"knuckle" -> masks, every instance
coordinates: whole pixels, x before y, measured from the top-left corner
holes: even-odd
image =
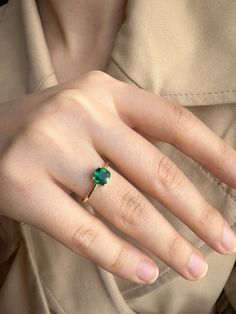
[[[8,152],[8,156],[3,156],[5,157],[1,159],[0,173],[1,177],[1,182],[5,184],[1,184],[1,186],[8,184],[10,183],[8,182],[14,182],[16,181],[15,176],[16,178],[16,166],[15,162],[12,161],[12,158],[11,153]],[[10,154],[10,158],[9,156]]]
[[[19,136],[13,140],[11,144],[1,157],[0,162],[0,172],[2,177],[5,178],[9,178],[14,177],[17,172],[15,171],[19,168],[18,165],[20,159],[19,150]]]
[[[105,79],[105,80],[109,80],[113,78],[108,74],[102,71],[98,70],[93,70],[91,71],[90,71],[84,74],[84,79],[87,81],[92,82],[96,81],[94,82],[100,82]]]
[[[221,242],[222,235],[225,223],[225,220],[219,211],[215,208],[209,204],[204,209],[203,208],[199,214],[196,225],[200,226],[201,232],[204,236],[204,242],[208,241],[217,245],[219,244],[219,240]]]
[[[84,225],[80,225],[76,230],[73,235],[72,240],[72,246],[83,253],[88,253],[88,251],[90,251],[95,248],[95,242],[97,238],[98,234],[95,230],[95,228],[90,226]]]
[[[192,129],[198,121],[197,118],[192,112],[185,108],[181,106],[174,103],[175,104],[171,104],[170,109],[172,112],[168,116],[170,120],[171,127],[173,127],[175,128],[179,131],[188,131]]]
[[[1,192],[8,193],[20,194],[21,198],[29,198],[32,193],[34,184],[36,178],[31,171],[31,163],[30,165],[28,157],[31,153],[28,146],[25,146],[23,141],[22,134],[17,136],[11,143],[11,144],[1,157],[0,160],[0,179],[1,183],[0,186]]]
[[[217,148],[216,155],[215,153],[212,157],[215,164],[217,166],[221,168],[222,168],[222,164],[224,164],[229,158],[230,157],[229,152],[229,148],[227,143],[222,140],[220,140]]]
[[[171,260],[174,258],[176,259],[177,258],[184,253],[185,251],[186,246],[185,242],[179,234],[178,234],[176,235],[175,235],[173,239],[172,239],[168,248],[168,259]]]
[[[210,234],[216,229],[220,230],[220,226],[223,226],[225,220],[224,220],[219,211],[215,209],[212,205],[208,204],[206,205],[208,206],[204,206],[200,212],[198,220],[198,225],[201,226],[201,229],[207,231],[210,237]],[[217,229],[216,227],[217,225]]]
[[[181,190],[179,189],[184,187],[183,186],[183,176],[175,164],[166,156],[164,156],[159,163],[158,166],[157,173],[156,171],[157,181],[156,179],[158,189],[158,191],[160,187],[166,192],[172,191],[172,192]]]
[[[88,103],[88,98],[80,91],[77,89],[68,89],[60,91],[53,96],[52,100],[49,105],[49,110],[53,112],[54,113],[62,112],[63,114],[72,111],[73,113],[78,111],[87,106],[89,102]]]
[[[127,260],[128,254],[128,248],[126,246],[122,246],[122,247],[119,252],[115,259],[112,263],[110,267],[113,271],[117,271],[123,268],[124,267]]]
[[[36,149],[37,147],[37,153],[38,153],[45,147],[49,148],[53,142],[53,131],[52,125],[43,119],[43,120],[39,119],[27,125],[27,126],[24,130],[21,135],[21,140],[25,147],[30,147],[30,150],[32,154],[34,152],[33,148]]]
[[[137,194],[139,193],[134,193],[129,191],[123,195],[122,202],[119,212],[119,217],[124,224],[132,225],[136,225],[138,226],[146,224],[148,215],[147,205],[146,205],[144,200]]]
[[[83,90],[87,90],[88,86],[89,88],[93,87],[97,91],[98,87],[102,89],[100,90],[106,91],[107,89],[111,91],[111,92],[116,89],[118,80],[117,80],[108,74],[104,72],[98,70],[94,70],[86,73],[81,77],[80,78],[77,83],[77,86]]]
[[[215,223],[213,222],[217,223],[214,225],[218,225],[219,222],[218,211],[213,209],[211,206],[205,206],[200,212],[197,225],[202,226],[200,227],[204,230],[208,230],[209,233],[210,229],[209,231],[211,225]]]
[[[11,153],[1,161],[0,174],[1,179],[2,187],[5,191],[8,191],[15,194],[15,193],[20,194],[22,198],[28,198],[30,197],[33,186],[33,178],[28,175],[26,176],[25,172],[23,173],[22,174],[22,170],[23,172],[21,163],[19,163],[20,157],[19,155],[14,153]]]

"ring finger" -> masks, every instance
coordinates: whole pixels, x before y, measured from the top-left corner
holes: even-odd
[[[173,227],[141,193],[130,183],[118,173],[110,167],[108,168],[111,173],[111,178],[107,186],[100,186],[94,190],[88,201],[93,208],[122,231],[133,238],[146,249],[156,255],[177,272],[188,280],[195,280],[203,276],[207,270],[205,259],[201,252],[197,249],[180,234],[176,231]],[[56,179],[64,185],[82,197],[83,198],[92,185],[91,178],[93,169],[102,166],[97,163],[98,158],[92,158],[98,153],[94,152],[89,154],[89,165],[83,160],[66,160],[64,155],[64,162],[67,168],[64,172],[62,165],[52,174]],[[124,256],[119,262],[120,267],[125,267],[126,260]],[[82,171],[75,171],[80,168]],[[80,167],[78,166],[79,161]]]

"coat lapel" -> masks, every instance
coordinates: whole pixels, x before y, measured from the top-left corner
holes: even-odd
[[[106,72],[116,78],[138,86],[176,101],[182,106],[207,105],[213,105],[236,102],[236,88],[235,84],[236,68],[236,46],[234,38],[236,31],[236,3],[229,0],[223,0],[215,4],[214,0],[199,0],[196,4],[189,0],[181,1],[168,0],[164,2],[159,0],[139,1],[129,0],[127,4],[126,19],[119,32],[112,50],[111,59]],[[2,97],[9,98],[15,95],[27,93],[57,84],[57,80],[52,66],[35,1],[31,0],[12,0],[2,21],[0,39],[7,45],[1,45],[0,55],[7,56],[6,69],[0,72],[4,73],[0,80],[4,87]],[[6,39],[5,33],[8,33],[12,40]]]

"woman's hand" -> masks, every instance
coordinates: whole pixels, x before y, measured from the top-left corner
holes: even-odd
[[[201,252],[182,236],[158,211],[136,187],[141,189],[162,203],[214,250],[226,255],[236,249],[236,240],[228,224],[217,209],[207,202],[191,182],[170,159],[158,150],[153,143],[160,141],[169,143],[204,166],[216,176],[232,187],[236,187],[236,172],[231,171],[236,167],[236,151],[216,135],[194,115],[185,108],[144,90],[117,80],[102,72],[92,71],[72,81],[66,83],[0,106],[0,206],[3,215],[39,228],[56,239],[75,252],[83,255],[112,273],[138,283],[152,282],[158,273],[158,269],[147,252],[152,252],[187,280],[195,280],[203,276],[206,269],[205,259]],[[115,166],[108,168],[111,173],[111,179],[107,185],[98,187],[87,201],[95,210],[122,231],[139,242],[145,248],[144,252],[112,232],[100,219],[86,210],[69,195],[74,192],[84,198],[93,183],[91,175],[96,168],[105,164],[105,159]]]

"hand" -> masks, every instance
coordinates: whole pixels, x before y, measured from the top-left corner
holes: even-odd
[[[135,186],[140,188],[161,202],[175,215],[211,247],[219,253],[228,254],[236,249],[236,243],[234,234],[218,210],[208,203],[191,182],[172,161],[153,145],[158,141],[167,142],[200,163],[216,176],[232,187],[236,187],[236,176],[232,171],[236,162],[236,151],[215,134],[202,122],[187,109],[152,93],[115,79],[100,71],[92,71],[74,80],[66,83],[0,106],[0,132],[1,136],[0,157],[0,206],[3,210],[3,214],[13,219],[35,226],[50,235],[75,252],[88,258],[105,269],[121,277],[140,283],[152,283],[158,275],[158,269],[147,252],[152,252],[187,280],[195,280],[203,276],[206,269],[205,259],[202,253],[179,233],[173,227]],[[97,217],[85,209],[69,195],[73,192],[84,198],[93,183],[91,175],[96,168],[105,164],[106,159],[117,168],[108,167],[111,177],[109,183],[94,190],[88,202],[95,210],[123,232],[135,239],[145,248],[145,253],[114,233]]]

